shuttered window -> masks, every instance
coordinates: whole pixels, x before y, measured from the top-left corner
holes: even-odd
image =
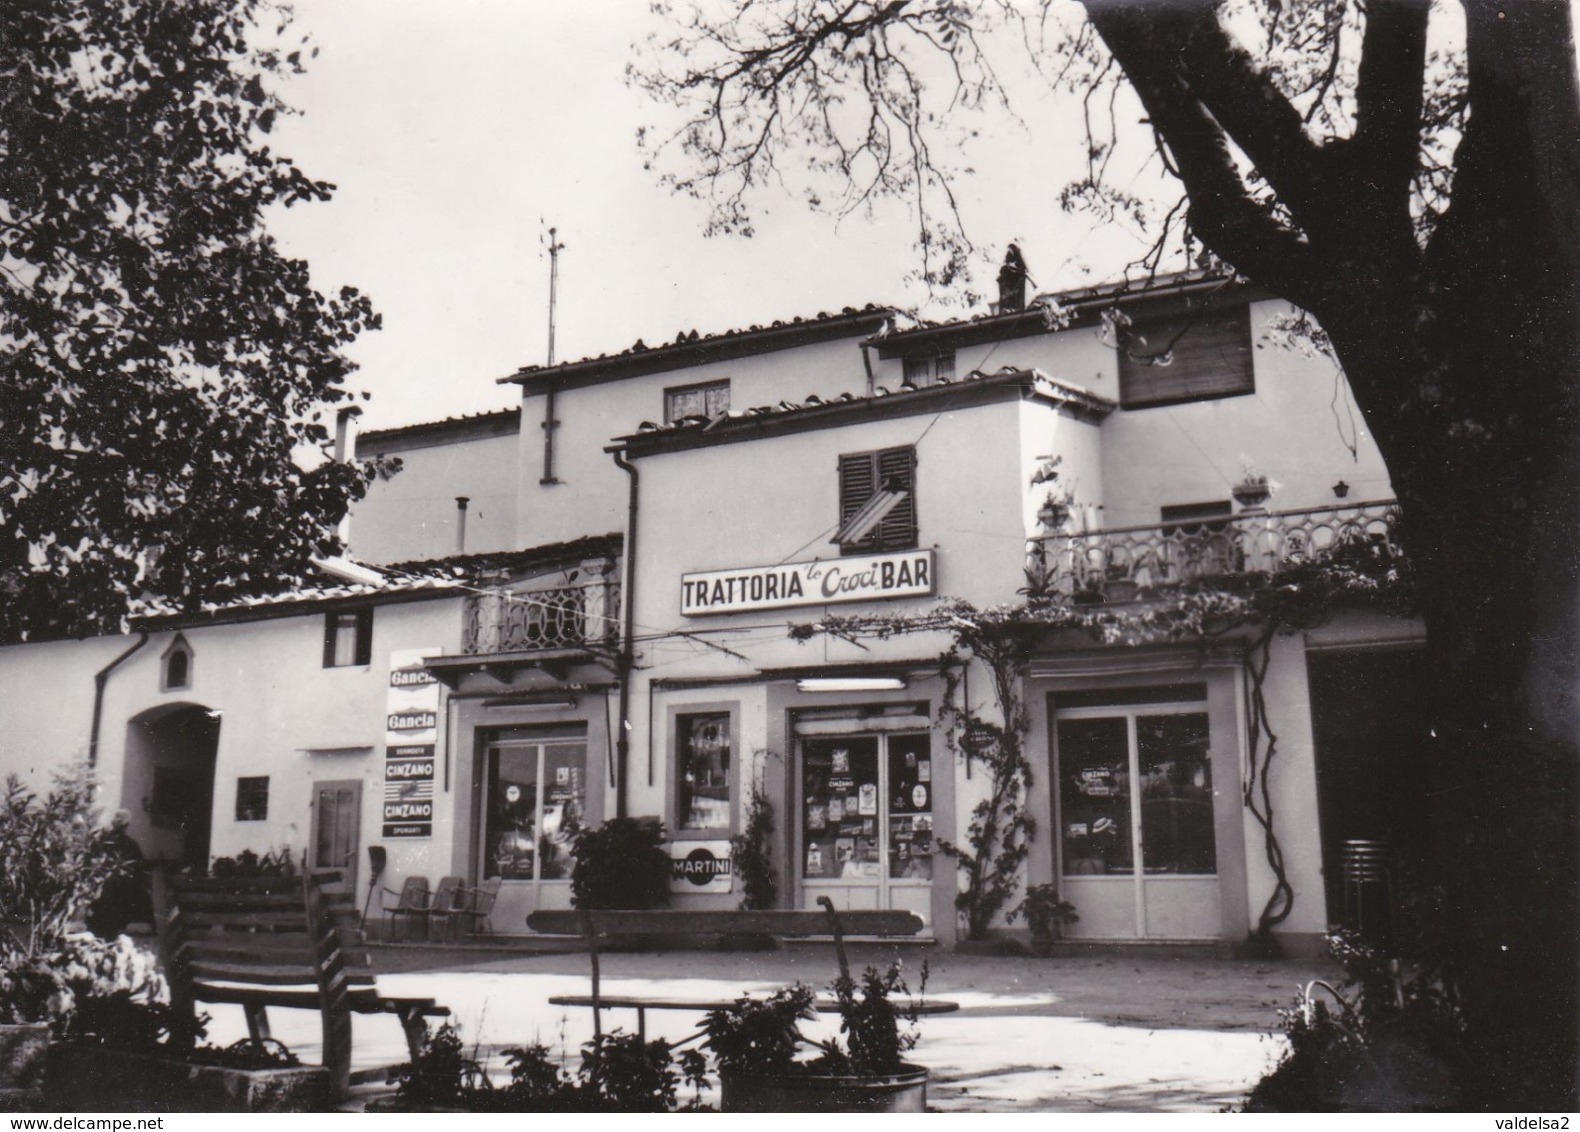
[[[915,491],[915,452],[911,446],[843,455],[839,459],[840,495],[840,526],[846,525],[881,489],[903,492],[904,496],[870,533],[853,543],[841,545],[841,553],[848,554],[916,548],[918,539]]]
[[[1248,394],[1255,392],[1252,348],[1248,308],[1240,307],[1162,319],[1138,320],[1120,335],[1119,368],[1121,404],[1127,409]]]

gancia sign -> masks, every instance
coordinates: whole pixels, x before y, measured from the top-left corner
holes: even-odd
[[[701,616],[797,606],[929,596],[935,592],[934,551],[924,550],[908,552],[684,574],[681,581],[681,613],[686,616]]]

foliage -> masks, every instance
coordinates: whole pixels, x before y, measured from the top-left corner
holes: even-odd
[[[91,1004],[120,999],[154,1004],[168,998],[164,980],[153,957],[140,949],[125,935],[108,942],[84,932],[63,939],[54,951],[30,954],[12,950],[0,957],[0,1023],[50,1022],[57,1036],[90,1032],[99,1028],[100,1008]]]
[[[743,909],[769,909],[775,906],[777,899],[777,878],[772,859],[774,817],[772,805],[759,782],[754,782],[751,789],[744,829],[731,839],[732,867],[742,886],[743,895],[739,907]]]
[[[703,1024],[704,1046],[715,1057],[721,1073],[753,1075],[777,1075],[790,1072],[798,1049],[809,1041],[799,1030],[798,1022],[817,1018],[813,1006],[815,995],[811,988],[798,983],[793,986],[781,988],[766,998],[741,997],[731,1005],[710,1011]]]
[[[973,808],[964,846],[941,838],[939,850],[955,858],[966,882],[954,901],[966,921],[968,939],[986,940],[994,917],[1013,900],[1037,825],[1025,803],[1034,777],[1025,749],[1027,722],[1019,691],[1021,673],[1035,650],[1039,634],[1013,621],[980,621],[972,618],[970,609],[959,606],[954,624],[955,644],[943,657],[942,670],[946,684],[939,717],[965,761],[980,760],[990,772],[988,793]],[[1002,724],[981,718],[965,702],[958,667],[962,653],[982,660],[989,668]]]
[[[217,878],[287,878],[297,876],[298,869],[289,846],[281,846],[260,855],[251,850],[243,850],[234,857],[220,857],[213,860],[210,869],[211,875]]]
[[[589,909],[646,909],[667,906],[669,898],[670,859],[663,849],[665,838],[662,823],[651,818],[615,818],[607,821],[599,828],[582,830],[573,845],[572,900],[575,907]]]
[[[1008,917],[1012,922],[1016,915],[1024,915],[1032,934],[1033,940],[1039,944],[1047,944],[1057,939],[1063,926],[1080,920],[1075,906],[1061,897],[1056,884],[1046,883],[1028,886],[1024,898],[1018,907],[1010,912]]]
[[[0,940],[0,946],[27,959],[60,949],[72,920],[86,913],[107,882],[129,867],[102,839],[97,828],[93,777],[87,767],[79,765],[60,772],[50,793],[41,798],[26,787],[16,775],[8,775],[0,805],[0,917],[7,921],[9,939]]]
[[[1405,970],[1352,933],[1338,932],[1329,937],[1330,952],[1345,966],[1346,979],[1338,988],[1319,979],[1303,987],[1292,1007],[1279,1011],[1290,1047],[1277,1066],[1255,1086],[1248,1103],[1252,1111],[1313,1112],[1345,1107],[1387,1111],[1461,1111],[1463,1099],[1461,1086],[1469,1066],[1463,1043],[1464,1017],[1438,969],[1418,966]]]
[[[678,1087],[683,1081],[695,1090],[685,1109],[697,1109],[697,1097],[707,1084],[703,1057],[695,1051],[674,1052],[668,1043],[658,1040],[646,1043],[638,1036],[616,1031],[600,1035],[583,1046],[581,1067],[573,1075],[554,1059],[548,1047],[540,1043],[504,1050],[511,1078],[507,1086],[496,1089],[475,1051],[468,1057],[456,1028],[448,1022],[426,1038],[417,1060],[399,1069],[394,1107],[399,1111],[446,1109],[480,1112],[559,1111],[588,1112],[669,1112],[678,1106]]]
[[[348,343],[379,322],[366,299],[347,287],[331,298],[312,288],[306,263],[283,256],[264,225],[267,210],[328,198],[333,186],[312,179],[271,148],[269,135],[286,108],[276,88],[303,68],[304,49],[285,37],[288,9],[270,0],[208,0],[152,5],[133,0],[50,0],[10,7],[0,57],[8,93],[0,107],[0,330],[5,371],[0,464],[0,641],[118,630],[138,597],[185,609],[291,583],[313,557],[337,551],[336,523],[364,489],[368,470],[329,460],[325,408],[347,398]]]
[[[766,999],[742,997],[732,1004],[709,1012],[703,1026],[704,1046],[716,1059],[721,1073],[730,1075],[889,1076],[905,1071],[903,1057],[919,1040],[915,1007],[907,1013],[894,999],[910,994],[898,960],[880,972],[876,967],[865,968],[859,985],[846,971],[833,984],[845,1044],[835,1037],[816,1043],[801,1032],[798,1023],[815,1019],[814,992],[803,984],[779,989]],[[916,1000],[925,992],[927,969],[924,963]],[[818,1051],[814,1058],[797,1058],[802,1051]]]

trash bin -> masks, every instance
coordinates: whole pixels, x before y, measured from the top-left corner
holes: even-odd
[[[1393,872],[1390,848],[1384,840],[1352,839],[1344,841],[1341,856],[1343,906],[1343,926],[1358,933],[1366,943],[1384,950],[1391,944],[1393,929]]]

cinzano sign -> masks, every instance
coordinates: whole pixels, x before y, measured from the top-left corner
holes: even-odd
[[[934,553],[931,549],[908,552],[684,574],[681,581],[681,613],[688,617],[798,606],[930,596],[935,592]]]

